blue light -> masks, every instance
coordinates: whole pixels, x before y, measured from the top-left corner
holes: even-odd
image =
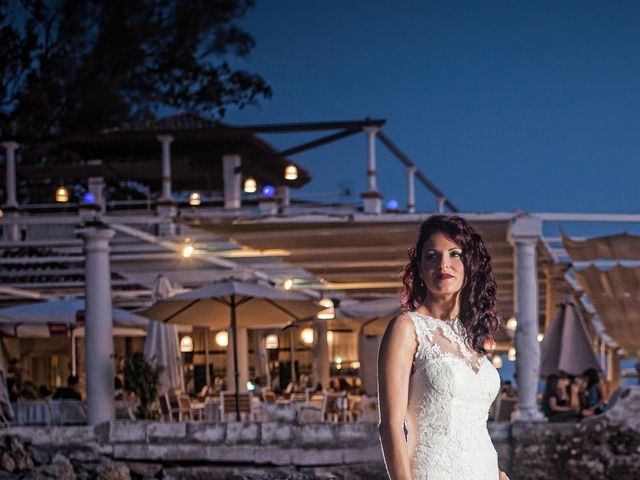
[[[95,195],[92,193],[88,192],[83,195],[83,203],[87,204],[91,204],[95,203]]]
[[[398,200],[392,199],[387,202],[387,210],[398,210],[399,206]]]
[[[273,186],[269,185],[265,185],[262,189],[262,195],[265,197],[272,197],[275,193],[275,189]]]

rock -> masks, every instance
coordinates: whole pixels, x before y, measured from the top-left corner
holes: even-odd
[[[148,477],[155,478],[162,469],[162,464],[156,463],[130,462],[127,464],[131,472],[142,477]]]
[[[13,472],[15,470],[16,466],[15,462],[11,456],[8,451],[3,451],[0,455],[0,468],[5,471],[9,472]]]
[[[77,480],[72,466],[69,460],[61,454],[57,454],[53,457],[51,465],[43,465],[31,471],[24,476],[22,480],[46,480],[50,479],[63,480]]]
[[[31,448],[31,454],[32,458],[35,465],[40,465],[47,464],[51,461],[51,457],[49,453],[46,449],[40,448]]]
[[[130,471],[128,466],[124,463],[108,462],[101,465],[96,469],[97,479],[100,480],[131,480]]]

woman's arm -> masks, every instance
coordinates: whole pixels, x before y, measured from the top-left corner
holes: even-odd
[[[549,399],[549,405],[552,411],[561,412],[571,411],[574,410],[571,406],[562,406],[558,405],[556,396],[551,396]]]
[[[388,473],[391,480],[398,480],[411,479],[409,456],[403,426],[407,410],[409,381],[413,359],[417,346],[415,331],[411,318],[403,315],[394,319],[389,323],[381,343],[378,359],[378,383],[380,418],[379,430],[384,458]]]

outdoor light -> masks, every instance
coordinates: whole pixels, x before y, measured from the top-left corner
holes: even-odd
[[[197,192],[191,192],[189,196],[189,200],[188,201],[189,205],[193,206],[197,206],[201,204],[201,198],[199,193]]]
[[[255,193],[257,190],[257,185],[256,181],[252,177],[248,177],[244,182],[243,188],[244,192],[249,193]]]
[[[189,353],[193,352],[194,349],[194,345],[192,337],[186,335],[181,338],[180,343],[180,352],[185,353]]]
[[[543,341],[544,335],[543,333],[539,333],[537,336],[538,343],[539,342]]]
[[[289,278],[283,282],[283,286],[284,290],[291,290],[291,289],[293,286],[293,279]]]
[[[287,180],[296,180],[298,177],[298,170],[296,166],[292,164],[290,164],[285,168],[285,172],[284,177]]]
[[[508,351],[508,359],[511,361],[515,361],[516,359],[516,350],[514,347],[510,347]]]
[[[328,331],[327,334],[327,343],[329,344],[333,344],[334,342],[334,332],[332,331]]]
[[[93,193],[89,192],[88,192],[83,195],[83,203],[87,204],[91,204],[95,203],[95,196]]]
[[[255,384],[251,381],[247,381],[247,385],[246,383],[247,389],[249,391],[254,391],[255,389]]]
[[[309,345],[313,344],[314,338],[314,332],[312,328],[308,327],[301,330],[300,335],[301,340],[305,345]]]
[[[340,370],[341,368],[342,370],[342,358],[340,357],[336,357],[335,361],[336,365],[336,369]]]
[[[317,303],[321,306],[326,308],[317,313],[317,318],[321,320],[330,320],[335,318],[335,310],[334,303],[329,297],[324,297]]]
[[[195,250],[194,246],[190,243],[185,243],[181,248],[181,254],[184,258],[188,258],[191,257]]]
[[[506,323],[506,328],[511,331],[514,333],[517,327],[517,321],[515,317],[512,317],[508,319]]]
[[[272,350],[273,349],[278,349],[279,345],[279,340],[277,335],[275,334],[270,334],[265,337],[265,343],[266,349]]]
[[[217,345],[221,347],[227,347],[229,342],[228,333],[227,331],[220,331],[215,335],[214,340]]]
[[[351,363],[351,369],[359,369],[360,367],[360,363],[359,361],[355,361]]]
[[[392,199],[387,202],[387,210],[398,210],[399,208],[399,204],[397,200],[393,199]]]
[[[496,354],[496,355],[493,356],[492,361],[493,366],[497,369],[501,368],[503,365],[503,361],[501,356]]]
[[[69,197],[68,190],[63,186],[59,186],[56,190],[55,194],[55,198],[56,202],[67,202],[69,201]]]
[[[265,185],[262,189],[261,192],[263,197],[273,197],[275,193],[275,189],[273,186],[269,185]]]

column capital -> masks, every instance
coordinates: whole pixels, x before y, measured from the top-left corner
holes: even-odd
[[[381,129],[377,126],[373,125],[366,125],[368,126],[363,126],[362,129],[365,132],[369,134],[377,134],[377,132]]]
[[[89,221],[79,225],[75,230],[76,235],[86,240],[103,240],[108,241],[115,235],[115,231],[111,229],[108,225],[98,220],[93,221]]]
[[[20,144],[18,142],[14,141],[5,141],[1,143],[2,147],[3,147],[7,150],[15,150],[19,148],[20,146]]]
[[[417,167],[413,165],[411,165],[406,167],[406,172],[409,174],[415,174],[417,171]]]
[[[164,144],[165,143],[169,144],[170,143],[175,140],[174,136],[166,134],[167,135],[159,135],[155,138],[159,139],[157,140]]]
[[[530,244],[535,245],[542,236],[542,220],[539,218],[527,215],[523,215],[513,219],[508,232],[507,238],[510,243],[515,246],[517,244]]]

